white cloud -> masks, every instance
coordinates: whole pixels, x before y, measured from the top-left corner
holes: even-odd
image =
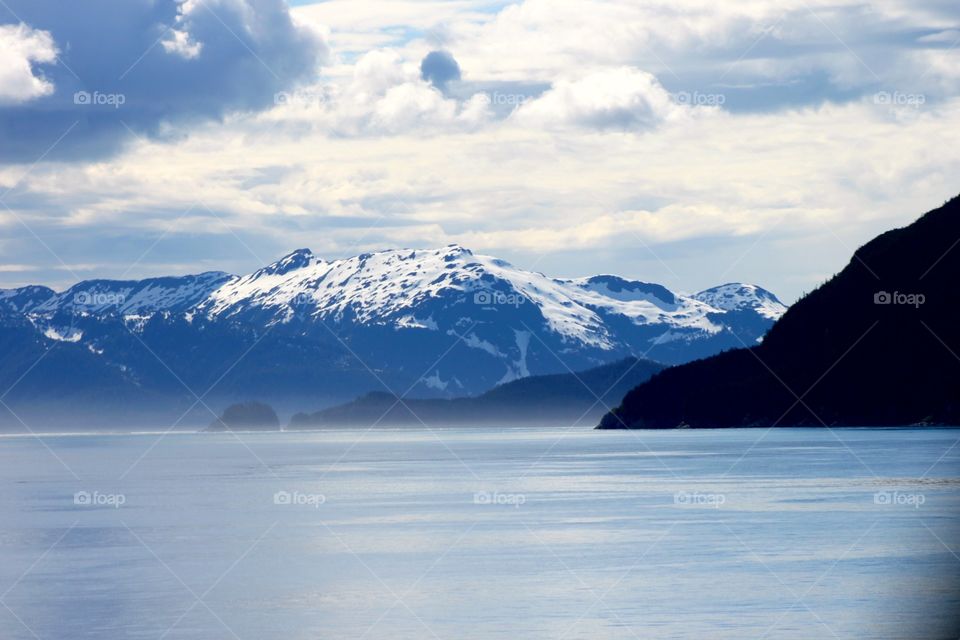
[[[403,70],[403,59],[397,51],[389,49],[376,49],[367,53],[359,59],[353,69],[353,77],[348,89],[350,94],[358,101],[368,102],[383,95],[390,88],[416,77],[411,69]]]
[[[652,74],[628,67],[618,67],[594,72],[574,80],[560,79],[543,95],[521,106],[513,116],[521,123],[545,126],[582,126],[603,129],[650,129],[665,121],[679,119],[688,115],[689,109],[677,103]]]
[[[26,25],[0,25],[0,104],[18,104],[52,94],[54,90],[54,85],[34,70],[34,63],[53,63],[56,59],[58,51],[50,32],[33,29]]]
[[[445,97],[440,91],[422,79],[415,62],[405,60],[397,50],[377,49],[364,54],[352,68],[352,75],[337,82],[320,83],[285,95],[285,103],[266,117],[279,125],[295,120],[318,135],[333,134],[339,137],[360,137],[390,135],[417,135],[460,130],[474,130],[490,119],[491,114],[482,95],[477,95],[463,101]]]
[[[452,120],[455,116],[457,107],[454,101],[445,99],[437,90],[420,84],[406,83],[389,89],[381,100],[376,103],[373,116],[373,124],[379,129],[391,132],[408,132],[421,122],[433,119],[444,121]]]
[[[202,43],[192,41],[189,33],[184,31],[171,29],[169,33],[169,38],[163,40],[161,44],[168,53],[175,53],[187,59],[191,59],[197,57],[200,53],[202,49]]]

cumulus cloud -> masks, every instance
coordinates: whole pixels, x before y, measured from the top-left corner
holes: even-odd
[[[191,40],[189,32],[172,29],[169,32],[170,38],[162,40],[161,44],[168,53],[176,53],[188,59],[198,57],[202,48],[202,44]]]
[[[7,0],[12,11],[26,23],[21,26],[4,25],[0,42],[0,91],[28,98],[30,103],[0,106],[0,161],[32,161],[49,149],[48,158],[98,158],[112,154],[135,135],[177,137],[183,127],[202,120],[219,119],[234,111],[256,111],[273,105],[276,92],[313,79],[328,53],[324,39],[313,29],[295,23],[284,0],[126,0],[120,3],[108,0],[63,3],[32,0]],[[53,59],[56,46],[62,51],[58,62]],[[6,63],[12,49],[13,72]]]
[[[675,101],[654,76],[641,70],[627,67],[599,70],[576,80],[560,80],[541,96],[521,106],[513,116],[520,122],[548,126],[581,126],[602,129],[650,129],[666,121],[683,117],[690,110]]]
[[[403,60],[397,51],[390,49],[374,49],[361,57],[354,66],[352,80],[349,87],[350,93],[358,100],[371,100],[382,95],[388,88],[412,79],[410,74],[403,69]]]
[[[449,82],[461,80],[461,71],[459,65],[451,53],[444,50],[435,50],[427,54],[423,59],[420,66],[421,77],[442,91]]]
[[[444,99],[440,94],[430,88],[410,83],[406,83],[391,88],[375,105],[373,123],[379,129],[395,132],[404,132],[409,131],[425,119],[433,119],[446,122],[455,116],[456,106],[453,101]]]
[[[56,58],[57,50],[52,38],[48,32],[34,30],[25,25],[0,25],[0,105],[22,103],[53,93],[54,85],[42,76],[35,75],[33,63],[52,63]]]
[[[444,95],[434,84],[422,79],[416,65],[404,59],[400,52],[392,49],[375,49],[364,54],[352,67],[352,76],[339,82],[314,85],[284,96],[284,105],[269,116],[279,127],[295,119],[299,131],[307,130],[344,137],[363,137],[387,135],[423,135],[457,130],[472,131],[491,120],[490,100],[482,94],[472,95],[462,100]]]

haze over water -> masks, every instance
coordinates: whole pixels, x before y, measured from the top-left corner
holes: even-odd
[[[747,430],[608,433],[485,429],[249,434],[104,435],[0,438],[0,509],[9,516],[0,525],[0,637],[6,639],[104,638],[290,640],[313,638],[955,638],[960,566],[955,543],[960,525],[960,452],[953,429]]]

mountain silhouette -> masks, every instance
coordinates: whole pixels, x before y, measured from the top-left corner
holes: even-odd
[[[904,228],[887,231],[857,250],[848,265],[837,275],[792,306],[770,330],[760,345],[737,349],[669,369],[628,393],[620,407],[603,417],[599,429],[640,428],[770,426],[883,426],[921,424],[960,424],[960,197],[956,197]]]
[[[370,393],[351,402],[311,414],[296,414],[291,421],[290,428],[398,426],[535,426],[539,425],[566,426],[593,424],[610,407],[618,403],[627,391],[664,368],[661,364],[643,359],[627,358],[617,362],[575,373],[533,376],[500,385],[480,396],[449,399],[402,399],[387,393]]]

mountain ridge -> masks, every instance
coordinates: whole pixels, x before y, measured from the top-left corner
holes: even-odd
[[[673,365],[762,338],[776,314],[786,309],[773,294],[753,285],[739,285],[741,300],[729,308],[671,291],[661,285],[609,275],[564,279],[520,269],[503,260],[451,245],[437,249],[393,249],[333,260],[320,259],[308,249],[299,249],[244,276],[214,272],[136,280],[88,280],[58,292],[39,286],[0,291],[0,331],[36,332],[19,343],[9,340],[0,365],[0,385],[14,386],[9,400],[18,406],[61,401],[42,390],[48,385],[95,404],[101,389],[88,388],[86,378],[118,380],[112,396],[162,402],[173,396],[188,407],[203,392],[218,407],[256,397],[289,412],[347,401],[367,391],[413,390],[424,397],[472,396],[521,377],[585,369],[637,355]],[[68,362],[64,370],[88,372],[69,381],[45,367],[28,372],[31,340],[41,352],[55,347]]]

